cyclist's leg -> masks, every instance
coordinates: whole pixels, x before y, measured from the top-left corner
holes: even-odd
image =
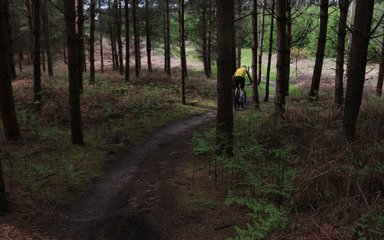
[[[246,104],[246,99],[245,84],[245,78],[242,77],[240,81],[240,86],[243,92],[244,96],[244,101]]]

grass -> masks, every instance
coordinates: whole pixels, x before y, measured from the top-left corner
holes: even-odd
[[[86,74],[84,80],[84,92],[81,97],[82,120],[86,146],[82,147],[72,145],[70,139],[70,126],[67,102],[67,78],[65,73],[56,72],[55,78],[43,78],[43,111],[39,113],[35,111],[30,99],[33,89],[32,83],[27,79],[20,79],[14,82],[14,92],[17,112],[22,134],[22,139],[16,142],[0,142],[2,150],[0,158],[3,164],[6,186],[12,197],[13,202],[25,205],[42,202],[53,206],[66,204],[74,199],[79,193],[84,191],[94,179],[104,174],[104,170],[109,163],[117,158],[130,147],[140,144],[148,134],[167,124],[205,111],[203,104],[212,102],[215,97],[213,81],[206,81],[202,84],[197,84],[202,80],[198,77],[191,77],[187,85],[187,102],[194,102],[194,105],[181,105],[177,74],[171,79],[161,73],[156,72],[152,74],[143,73],[141,79],[134,79],[130,84],[124,84],[121,76],[114,72],[108,71],[104,74],[97,73],[96,84],[89,87]]]

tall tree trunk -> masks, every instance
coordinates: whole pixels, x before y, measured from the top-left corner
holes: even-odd
[[[290,53],[292,37],[292,0],[287,0],[286,15],[287,20],[286,23],[286,34],[288,54],[285,55],[287,68],[286,69],[285,73],[286,75],[285,80],[286,78],[284,89],[285,95],[288,96],[289,94],[289,88],[290,72],[290,68],[291,58]]]
[[[242,5],[242,0],[238,0],[239,8],[239,16],[238,16],[240,20],[238,20],[237,24],[238,24],[235,31],[236,31],[237,39],[236,57],[236,67],[239,68],[241,67],[241,60],[242,42],[243,37],[242,35],[243,29],[242,25],[243,23],[241,19],[242,17],[242,9],[241,3]]]
[[[209,1],[208,21],[209,26],[208,27],[207,46],[207,77],[210,78],[212,73],[212,42],[213,26],[215,22],[215,20],[213,16],[215,15],[214,11],[215,11],[212,0]]]
[[[76,24],[77,22],[77,32],[79,36],[80,44],[80,49],[79,53],[81,61],[79,62],[81,70],[84,71],[86,71],[85,57],[84,38],[84,32],[83,27],[84,23],[83,8],[83,0],[76,0],[77,4],[76,9],[77,19]],[[78,82],[80,92],[83,92],[83,78],[81,77]],[[69,52],[68,55],[70,55]],[[73,0],[68,0],[71,1]]]
[[[17,139],[20,135],[20,131],[19,126],[16,115],[11,81],[12,79],[12,74],[10,66],[10,58],[11,44],[11,36],[9,35],[10,31],[8,22],[9,10],[9,4],[8,0],[0,1],[0,110],[2,121],[4,135],[7,140],[13,140]],[[0,213],[5,200],[5,192],[3,193],[0,185]]]
[[[34,75],[34,102],[37,110],[40,111],[42,107],[41,85],[41,71],[40,48],[40,0],[33,0],[32,4],[33,8],[34,28],[34,71],[33,69]]]
[[[3,178],[2,163],[0,158],[0,216],[7,212],[8,208],[8,202],[6,198],[6,193],[5,186]]]
[[[22,72],[23,68],[22,69],[23,54],[23,49],[20,49],[18,54],[19,58],[18,56],[19,67],[19,71]]]
[[[71,136],[73,144],[82,145],[84,144],[82,128],[82,121],[80,105],[80,85],[79,83],[82,79],[82,52],[81,54],[82,46],[82,36],[81,29],[76,29],[79,31],[76,31],[75,4],[75,0],[67,0],[63,2],[64,6],[65,18],[65,23],[67,36],[68,50],[68,57],[69,65],[68,63],[69,83],[69,103],[71,123]]]
[[[171,62],[170,43],[170,27],[169,4],[169,0],[165,0],[165,7],[164,26],[164,31],[165,35],[164,36],[165,41],[164,45],[165,43],[164,49],[165,47],[165,72],[169,75],[171,75]]]
[[[63,45],[63,59],[65,64],[68,64],[67,57],[67,53],[66,44],[67,46],[66,40],[66,36],[64,36]]]
[[[120,74],[123,75],[124,73],[123,54],[122,46],[121,29],[121,16],[120,12],[121,6],[121,1],[119,1],[115,0],[115,15],[116,33],[118,49],[118,53],[119,69]]]
[[[217,47],[217,80],[218,78],[217,87],[217,142],[221,153],[225,153],[229,155],[233,155],[233,100],[232,102],[233,96],[232,90],[233,86],[232,75],[236,68],[236,54],[234,30],[234,0],[217,0]]]
[[[113,25],[110,21],[109,25],[110,31],[110,39],[111,51],[113,67],[113,70],[116,70],[118,63],[116,61],[116,56],[115,58],[116,52],[115,41],[114,34],[114,30]]]
[[[252,44],[252,78],[253,82],[252,89],[253,102],[256,108],[260,107],[259,106],[259,96],[258,92],[257,75],[257,62],[258,34],[258,23],[257,4],[257,0],[252,0],[252,8],[253,6],[252,13],[252,23],[253,27],[252,36],[253,39]]]
[[[51,48],[51,44],[49,34],[49,26],[48,9],[47,0],[44,0],[43,4],[42,13],[43,25],[44,37],[45,49],[47,56],[48,70],[48,74],[49,76],[53,76],[53,66]]]
[[[289,66],[287,62],[287,56],[289,53],[287,41],[287,14],[286,16],[287,8],[287,0],[279,0],[276,5],[277,23],[277,58],[276,67],[277,71],[276,73],[275,108],[275,114],[280,117],[285,111],[285,106],[286,88],[288,80],[286,71]]]
[[[90,72],[90,75],[89,82],[91,85],[95,83],[95,59],[94,55],[95,49],[94,45],[95,39],[95,11],[96,3],[95,1],[91,1],[90,10],[90,28],[89,47],[90,51],[89,52]]]
[[[103,46],[103,32],[101,28],[102,19],[101,18],[101,14],[102,10],[101,5],[102,0],[99,0],[99,7],[98,5],[99,11],[99,37],[100,53],[101,70],[101,73],[104,73],[104,63]]]
[[[180,47],[181,67],[181,100],[182,104],[186,105],[185,88],[185,82],[187,75],[186,51],[185,46],[185,30],[184,19],[185,5],[184,0],[179,0],[179,27]]]
[[[383,83],[384,77],[384,35],[383,38],[382,45],[381,60],[379,68],[378,80],[377,84],[376,91],[377,96],[382,96]],[[383,31],[384,29],[384,22],[382,23],[383,27]]]
[[[41,60],[42,69],[44,73],[46,72],[46,68],[45,55],[44,49],[41,49],[41,58],[42,62]]]
[[[201,45],[202,50],[202,54],[204,70],[205,75],[208,79],[208,63],[207,54],[208,56],[207,49],[207,32],[208,22],[207,18],[208,6],[206,1],[205,0],[202,4],[202,8],[201,27],[201,32],[200,30],[201,39],[202,47]]]
[[[148,71],[151,72],[152,72],[152,65],[151,52],[152,48],[151,37],[152,27],[150,11],[149,6],[149,0],[146,0],[145,7],[146,5],[146,43],[147,61]]]
[[[355,135],[356,121],[358,116],[361,103],[365,79],[365,74],[367,59],[369,40],[370,42],[370,32],[372,21],[373,10],[374,4],[374,0],[368,0],[364,1],[356,1],[356,9],[354,23],[352,30],[351,51],[349,57],[347,73],[347,85],[344,110],[344,128],[345,134],[348,139],[354,139]]]
[[[29,33],[30,31],[29,38],[29,53],[30,59],[33,59],[33,35],[34,37],[33,30],[33,22],[31,0],[26,0],[27,14],[28,21]],[[28,63],[30,63],[29,61]]]
[[[322,70],[325,50],[327,33],[328,16],[329,0],[321,0],[320,5],[320,27],[317,48],[316,59],[313,74],[310,91],[309,95],[310,99],[310,100],[314,101],[317,100],[318,96],[319,89]]]
[[[272,0],[271,12],[272,12],[271,16],[270,31],[269,45],[268,60],[267,67],[266,80],[265,93],[264,102],[268,102],[269,98],[269,91],[270,79],[271,65],[273,42],[274,21],[275,7],[275,0]]]
[[[129,21],[129,0],[125,0],[125,41],[126,58],[125,67],[125,82],[129,82],[130,80],[130,71],[129,73],[130,67],[130,46]]]
[[[339,21],[338,33],[337,46],[336,71],[335,78],[335,91],[334,100],[335,104],[342,105],[343,103],[343,87],[344,65],[345,43],[347,22],[348,10],[349,0],[340,0],[339,3],[340,14]]]
[[[139,26],[139,22],[137,14],[137,7],[138,3],[137,0],[133,0],[133,8],[132,6],[133,13],[132,11],[133,17],[133,25],[134,35],[135,55],[135,72],[136,78],[139,78],[141,71],[141,54],[140,39]]]
[[[258,69],[257,84],[260,85],[262,76],[262,63],[263,47],[265,28],[265,16],[267,0],[264,0],[263,8],[262,13],[262,21],[260,35],[260,44],[258,62]],[[256,78],[255,81],[256,83]]]

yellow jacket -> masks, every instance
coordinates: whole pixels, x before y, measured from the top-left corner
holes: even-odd
[[[252,84],[252,80],[250,75],[248,71],[245,67],[242,67],[238,68],[235,72],[233,76],[233,80],[234,79],[237,77],[244,77],[244,79],[246,74],[250,80],[251,85]]]
[[[242,77],[245,77],[246,73],[247,75],[249,74],[246,68],[245,67],[241,67],[237,69],[233,76],[234,78],[236,77],[240,77],[238,76]]]

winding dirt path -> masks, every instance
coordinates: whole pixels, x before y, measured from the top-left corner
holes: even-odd
[[[201,115],[192,117],[164,128],[153,134],[146,143],[132,150],[108,170],[104,178],[94,184],[84,197],[70,207],[66,215],[57,222],[51,235],[53,239],[135,239],[139,240],[154,239],[222,239],[229,235],[230,229],[221,230],[221,226],[226,226],[227,222],[222,222],[223,214],[231,215],[223,205],[204,209],[187,207],[179,201],[181,188],[193,197],[194,187],[190,178],[186,178],[185,173],[179,171],[181,166],[185,167],[186,161],[190,161],[196,156],[193,156],[191,141],[194,131],[201,129],[216,115],[213,111],[208,111]],[[215,218],[215,214],[221,216]]]

